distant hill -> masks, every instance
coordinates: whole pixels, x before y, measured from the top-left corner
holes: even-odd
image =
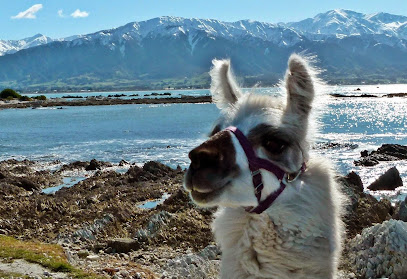
[[[326,71],[322,74],[329,83],[350,83],[407,82],[407,17],[382,13],[368,15],[346,10],[334,10],[297,22],[273,24],[248,20],[243,20],[232,23],[206,19],[190,19],[175,17],[162,17],[140,22],[134,22],[118,28],[57,40],[43,39],[32,45],[26,44],[0,53],[8,53],[0,57],[0,86],[8,86],[22,90],[100,90],[162,88],[169,86],[174,87],[207,87],[209,83],[208,71],[213,58],[231,58],[233,66],[242,83],[249,86],[259,81],[263,85],[273,85],[284,73],[288,56],[293,52],[303,52],[317,55],[317,65]],[[46,37],[38,34],[38,38]]]

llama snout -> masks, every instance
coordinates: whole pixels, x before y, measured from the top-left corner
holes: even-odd
[[[236,152],[229,132],[225,131],[222,131],[217,133],[199,146],[190,151],[189,156],[191,163],[185,177],[185,181],[184,185],[187,191],[191,192],[191,197],[197,202],[202,204],[208,202],[221,193],[225,187],[227,187],[231,180],[239,171],[235,156]]]

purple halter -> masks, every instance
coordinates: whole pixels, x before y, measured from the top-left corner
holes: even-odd
[[[299,171],[295,173],[293,178],[290,178],[290,174],[287,173],[279,167],[274,164],[270,161],[259,157],[255,154],[254,150],[251,144],[244,134],[236,127],[231,126],[224,129],[231,132],[235,135],[243,149],[246,155],[249,164],[249,168],[251,172],[254,189],[254,193],[256,197],[258,202],[258,206],[253,208],[253,207],[246,208],[247,212],[260,214],[265,210],[270,207],[272,203],[276,200],[286,187],[286,183],[289,183],[294,181],[298,178],[300,174],[304,172],[306,168],[305,161],[302,165]],[[280,182],[280,187],[275,191],[268,196],[261,202],[261,193],[264,187],[261,173],[260,169],[266,170],[274,174]]]

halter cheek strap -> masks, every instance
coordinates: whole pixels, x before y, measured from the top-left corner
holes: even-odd
[[[246,208],[247,212],[260,214],[265,210],[270,207],[272,203],[276,200],[286,187],[286,183],[289,183],[294,181],[305,171],[306,167],[305,163],[303,163],[300,169],[297,173],[291,174],[287,173],[279,167],[268,160],[258,157],[255,153],[253,148],[251,144],[244,134],[236,127],[231,126],[224,129],[231,132],[235,135],[243,149],[247,158],[252,176],[252,180],[254,188],[254,193],[258,202],[258,206]],[[276,176],[280,183],[279,188],[266,197],[262,202],[261,200],[261,194],[264,187],[263,183],[263,179],[261,174],[260,169],[263,169],[272,173]]]

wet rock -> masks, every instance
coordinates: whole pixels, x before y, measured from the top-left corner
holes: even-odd
[[[119,166],[122,166],[129,165],[129,162],[125,161],[126,160],[122,160],[119,162]]]
[[[353,162],[357,166],[374,166],[380,163],[379,162],[377,159],[368,157],[369,156],[366,156],[361,159]]]
[[[389,93],[391,94],[387,94],[382,97],[387,97],[391,98],[396,97],[407,97],[407,93]]]
[[[390,220],[365,229],[358,235],[349,241],[347,249],[349,259],[351,263],[351,267],[358,278],[406,278],[407,270],[407,223],[399,220]]]
[[[377,151],[372,154],[380,154],[389,155],[395,157],[399,159],[407,159],[407,146],[405,146],[397,144],[383,144]]]
[[[112,165],[110,163],[96,160],[97,159],[92,159],[89,164],[85,169],[86,171],[95,170],[100,170],[105,167],[111,167]]]
[[[88,162],[76,161],[71,163],[63,165],[60,169],[59,172],[69,171],[81,169],[85,169],[89,164]]]
[[[113,253],[127,253],[131,251],[135,251],[139,249],[140,249],[140,243],[137,241],[133,239],[129,238],[116,238],[114,239],[109,239],[107,242],[107,246],[111,248]]]
[[[399,172],[396,167],[393,167],[388,170],[370,185],[369,184],[368,189],[376,191],[377,190],[393,190],[400,186],[404,186]]]
[[[320,142],[322,143],[317,143],[314,147],[314,148],[319,149],[340,149],[338,148],[354,149],[358,147],[358,145],[357,144],[347,143],[326,142]]]
[[[367,156],[363,156],[367,154],[365,153],[363,154],[360,160],[354,161],[355,165],[360,166],[372,166],[376,165],[381,161],[390,161],[403,160],[407,159],[407,146],[400,145],[396,144],[384,144],[376,150],[378,151],[373,151],[369,154]]]
[[[366,150],[362,150],[364,151],[361,151],[361,157],[367,157],[369,154],[370,153]]]

